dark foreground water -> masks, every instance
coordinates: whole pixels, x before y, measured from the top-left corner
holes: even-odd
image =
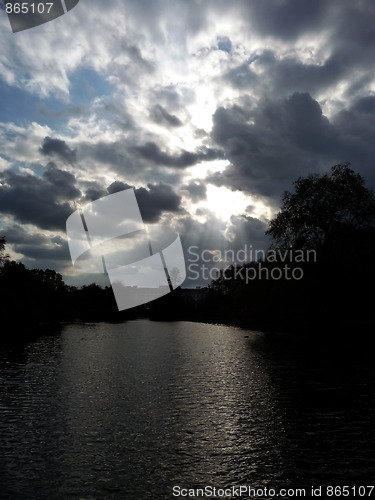
[[[339,485],[358,486],[375,484],[375,384],[373,354],[365,350],[269,338],[265,335],[229,327],[184,322],[166,323],[140,321],[123,324],[73,325],[65,326],[59,335],[38,338],[21,349],[1,349],[0,354],[0,498],[16,500],[29,499],[168,499],[178,492],[173,486],[192,488],[209,486],[220,488],[245,485],[261,488],[305,488],[308,497],[312,485]],[[333,497],[322,493],[322,498]]]

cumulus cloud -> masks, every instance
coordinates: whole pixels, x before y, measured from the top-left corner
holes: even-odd
[[[35,231],[35,229],[27,230],[21,226],[16,224],[5,228],[7,243],[15,253],[22,255],[22,261],[26,266],[31,268],[36,267],[42,262],[44,268],[57,269],[61,270],[65,266],[70,265],[70,258],[68,246],[66,238],[61,235],[46,235]]]
[[[188,193],[188,195],[193,202],[197,202],[206,198],[207,187],[204,183],[197,181],[191,181],[186,185],[182,186],[183,190]]]
[[[223,154],[221,150],[217,149],[202,148],[202,149],[196,152],[192,152],[183,150],[176,154],[172,154],[162,151],[155,142],[149,142],[140,146],[136,146],[132,149],[142,158],[148,160],[158,165],[167,167],[184,168],[190,167],[200,162],[214,160],[223,158]]]
[[[373,147],[370,135],[375,131],[373,116],[367,109],[363,112],[363,100],[354,103],[352,108],[340,112],[330,120],[323,114],[320,104],[307,93],[294,93],[286,98],[273,100],[265,99],[258,103],[244,100],[227,108],[220,107],[215,113],[212,135],[215,142],[222,147],[231,163],[223,173],[212,175],[209,180],[217,185],[223,185],[267,197],[278,200],[285,189],[290,188],[294,180],[311,172],[317,172],[336,163],[352,161],[360,171],[373,182],[373,176],[370,170]],[[372,101],[365,100],[366,105],[371,105]]]
[[[40,147],[40,151],[43,155],[50,156],[55,156],[60,159],[64,162],[72,164],[76,162],[76,152],[69,147],[64,140],[57,139],[51,138],[47,136],[44,140],[42,146]]]
[[[323,0],[319,0],[312,2],[308,0],[290,0],[283,2],[275,2],[271,0],[266,0],[262,2],[252,2],[248,4],[249,8],[244,10],[247,15],[252,27],[257,33],[288,41],[294,40],[303,34],[310,33],[321,29],[323,23],[326,18],[326,14],[330,7],[329,3]]]
[[[60,230],[64,229],[66,220],[72,211],[72,202],[81,196],[81,192],[76,186],[76,181],[73,174],[58,169],[55,164],[49,163],[42,177],[29,174],[17,174],[10,170],[3,172],[0,177],[0,211],[13,217],[21,223],[32,224],[43,229],[51,229]]]
[[[175,193],[172,187],[161,182],[155,185],[151,183],[147,185],[147,189],[143,187],[136,188],[120,181],[116,181],[107,188],[108,193],[111,194],[125,189],[134,188],[137,200],[142,217],[145,222],[151,223],[159,221],[164,212],[180,213],[182,211],[181,202],[181,197]]]
[[[163,124],[170,127],[181,127],[182,123],[179,118],[175,115],[170,114],[164,107],[157,103],[151,110],[150,114],[152,119],[157,123]]]

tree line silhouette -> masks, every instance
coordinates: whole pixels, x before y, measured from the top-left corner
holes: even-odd
[[[206,314],[213,320],[219,316],[221,321],[261,328],[295,330],[299,332],[338,331],[346,326],[349,330],[353,325],[373,330],[375,319],[372,288],[375,277],[375,198],[373,190],[366,187],[364,178],[353,170],[349,163],[334,165],[328,173],[321,175],[314,174],[294,181],[294,192],[284,192],[279,213],[270,222],[266,233],[272,237],[273,243],[268,251],[272,258],[244,264],[243,269],[234,266],[226,267],[212,284],[213,292],[207,300]],[[285,266],[289,266],[289,276],[279,273]],[[245,280],[246,274],[258,279]],[[295,258],[303,254],[311,258]],[[299,271],[291,278],[293,270]]]
[[[138,317],[146,317],[156,320],[187,320],[231,323],[259,329],[294,330],[299,332],[332,330],[347,325],[373,328],[374,320],[372,288],[375,276],[375,198],[373,190],[366,187],[364,178],[353,170],[349,163],[334,165],[329,173],[296,179],[293,192],[284,192],[280,210],[270,222],[266,232],[274,241],[264,259],[239,266],[234,263],[221,271],[208,287],[197,290],[178,289],[148,304],[121,312],[117,309],[112,289],[93,284],[77,288],[66,285],[60,274],[52,270],[28,269],[21,263],[10,260],[6,254],[5,237],[0,238],[0,307],[4,336],[14,336],[15,325],[20,325],[25,335],[35,326],[70,321],[121,321]],[[279,273],[288,266],[289,275]],[[302,258],[313,253],[314,258]]]

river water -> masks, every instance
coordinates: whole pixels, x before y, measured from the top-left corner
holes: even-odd
[[[184,322],[167,323],[142,320],[120,324],[65,325],[59,333],[36,338],[21,348],[3,348],[0,352],[0,498],[13,500],[34,499],[175,499],[173,487],[195,488],[208,486],[222,488],[244,485],[260,488],[305,488],[308,496],[312,485],[370,485],[374,483],[375,459],[375,373],[372,353],[368,351],[268,335],[226,326]]]

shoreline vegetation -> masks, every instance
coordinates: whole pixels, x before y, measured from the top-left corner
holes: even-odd
[[[313,337],[333,341],[354,334],[358,340],[372,336],[375,330],[375,316],[372,306],[372,296],[363,285],[336,283],[329,285],[325,281],[324,288],[318,278],[320,265],[316,264],[315,272],[307,273],[304,281],[292,282],[273,282],[268,280],[247,283],[228,277],[230,268],[207,287],[192,289],[180,288],[150,303],[123,311],[118,312],[112,289],[94,284],[76,288],[65,285],[61,275],[51,270],[29,270],[20,263],[10,261],[2,267],[0,278],[0,312],[2,319],[2,331],[0,343],[22,342],[33,336],[44,332],[49,333],[65,323],[122,322],[139,319],[148,319],[154,321],[187,321],[228,325],[268,333],[297,336],[302,338]]]
[[[119,312],[112,289],[92,284],[77,288],[66,285],[61,275],[54,270],[28,269],[21,263],[10,260],[5,251],[5,237],[0,238],[0,313],[2,320],[0,342],[26,339],[30,332],[45,326],[49,327],[66,322],[94,322],[101,321],[116,322],[145,318],[152,320],[173,321],[181,320],[232,325],[265,332],[287,332],[304,337],[328,338],[337,339],[354,332],[358,339],[374,334],[375,318],[372,289],[375,279],[375,199],[373,191],[365,187],[363,178],[346,164],[333,166],[329,174],[310,176],[296,180],[294,193],[285,192],[280,211],[270,223],[266,234],[271,236],[274,242],[269,251],[258,260],[244,264],[228,263],[206,287],[191,289],[176,288],[173,292],[145,305]],[[279,273],[286,265],[290,271],[289,275]]]

